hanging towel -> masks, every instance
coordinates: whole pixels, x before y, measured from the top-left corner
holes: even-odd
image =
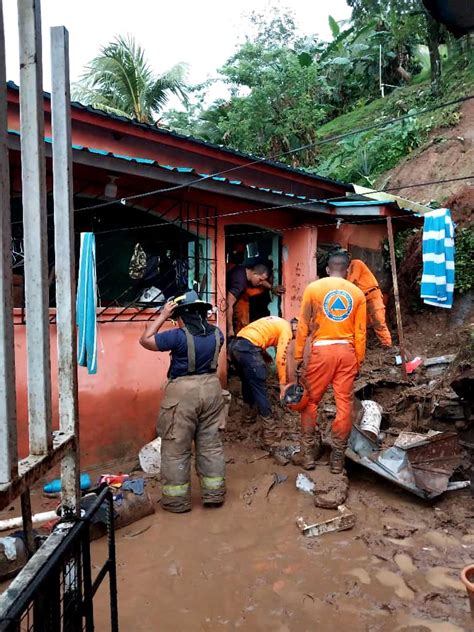
[[[421,283],[421,297],[426,304],[451,309],[453,302],[455,267],[454,256],[455,252],[454,245],[454,227],[449,209],[443,208],[426,213],[424,217],[423,240],[422,248],[423,272]]]
[[[93,233],[81,233],[81,239],[76,307],[77,313],[78,337],[78,365],[87,366],[89,374],[95,374],[97,370],[97,327],[96,320],[97,298],[96,265],[95,237]]]

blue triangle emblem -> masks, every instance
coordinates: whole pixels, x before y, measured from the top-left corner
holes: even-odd
[[[340,297],[337,297],[333,304],[331,305],[331,309],[336,310],[345,310],[348,308],[347,307],[343,302]]]

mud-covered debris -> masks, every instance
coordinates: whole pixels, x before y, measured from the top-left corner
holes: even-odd
[[[330,509],[334,509],[343,504],[347,498],[349,490],[349,481],[345,473],[335,474],[331,473],[329,468],[322,467],[317,469],[316,486],[314,493],[314,503],[316,507]]]
[[[331,519],[312,524],[307,524],[302,516],[296,519],[296,523],[302,534],[308,537],[316,537],[330,532],[346,530],[354,527],[356,520],[355,516],[344,504],[337,507],[339,515]]]
[[[380,450],[377,445],[361,432],[355,425],[350,436],[349,446],[346,452],[348,458],[422,498],[429,499],[434,498],[450,488],[449,480],[462,461],[462,452],[457,433],[453,432],[446,432],[436,433],[406,447],[401,448],[395,445]]]
[[[298,490],[309,493],[313,494],[316,486],[314,481],[307,475],[303,473],[298,473],[296,480],[296,486]]]
[[[418,527],[410,526],[395,525],[383,524],[383,533],[384,535],[393,539],[398,539],[402,540],[411,536],[418,531]]]

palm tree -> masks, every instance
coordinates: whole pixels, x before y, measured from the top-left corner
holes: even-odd
[[[132,36],[117,36],[113,41],[101,48],[100,52],[88,65],[85,72],[78,83],[73,86],[73,98],[84,104],[137,120],[142,123],[156,123],[157,115],[167,102],[172,93],[187,102],[186,72],[188,68],[183,64],[177,64],[161,76],[155,76],[147,61],[143,49],[137,44]]]

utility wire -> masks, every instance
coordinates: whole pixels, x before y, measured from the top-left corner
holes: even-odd
[[[158,224],[138,225],[134,227],[126,227],[101,231],[97,231],[96,235],[108,234],[114,232],[128,231],[156,227],[172,226],[182,228],[181,224],[198,224],[208,219],[219,219],[247,214],[285,209],[296,206],[300,207],[305,205],[317,203],[323,203],[341,200],[341,196],[331,198],[327,198],[322,200],[312,200],[281,205],[256,208],[251,209],[234,211],[216,216],[207,216],[183,222],[177,221],[168,221],[164,224]],[[425,186],[470,180],[474,178],[474,174],[468,176],[423,182],[371,191],[370,193],[381,193]],[[375,221],[385,220],[385,217],[379,218],[373,218],[369,220],[344,222],[342,223],[349,225],[361,223],[371,223]],[[335,224],[340,217],[334,216],[334,221],[328,224],[320,224],[317,226],[331,226]],[[394,217],[392,219],[404,218],[411,217],[406,214]],[[279,230],[289,230],[295,228],[288,228],[276,229]]]
[[[385,127],[404,120],[440,109],[465,102],[474,98],[474,94],[447,102],[429,107],[418,111],[405,114],[388,120],[379,122],[341,134],[329,137],[310,143],[303,145],[291,150],[263,158],[259,158],[242,165],[238,165],[210,174],[191,180],[189,182],[173,186],[127,196],[120,199],[121,203],[138,199],[191,187],[207,180],[261,163],[271,161],[314,147],[337,141],[381,127]],[[110,206],[117,203],[117,200],[104,202],[76,210],[93,210]],[[306,174],[303,170],[301,174]],[[312,174],[306,173],[311,176]]]

